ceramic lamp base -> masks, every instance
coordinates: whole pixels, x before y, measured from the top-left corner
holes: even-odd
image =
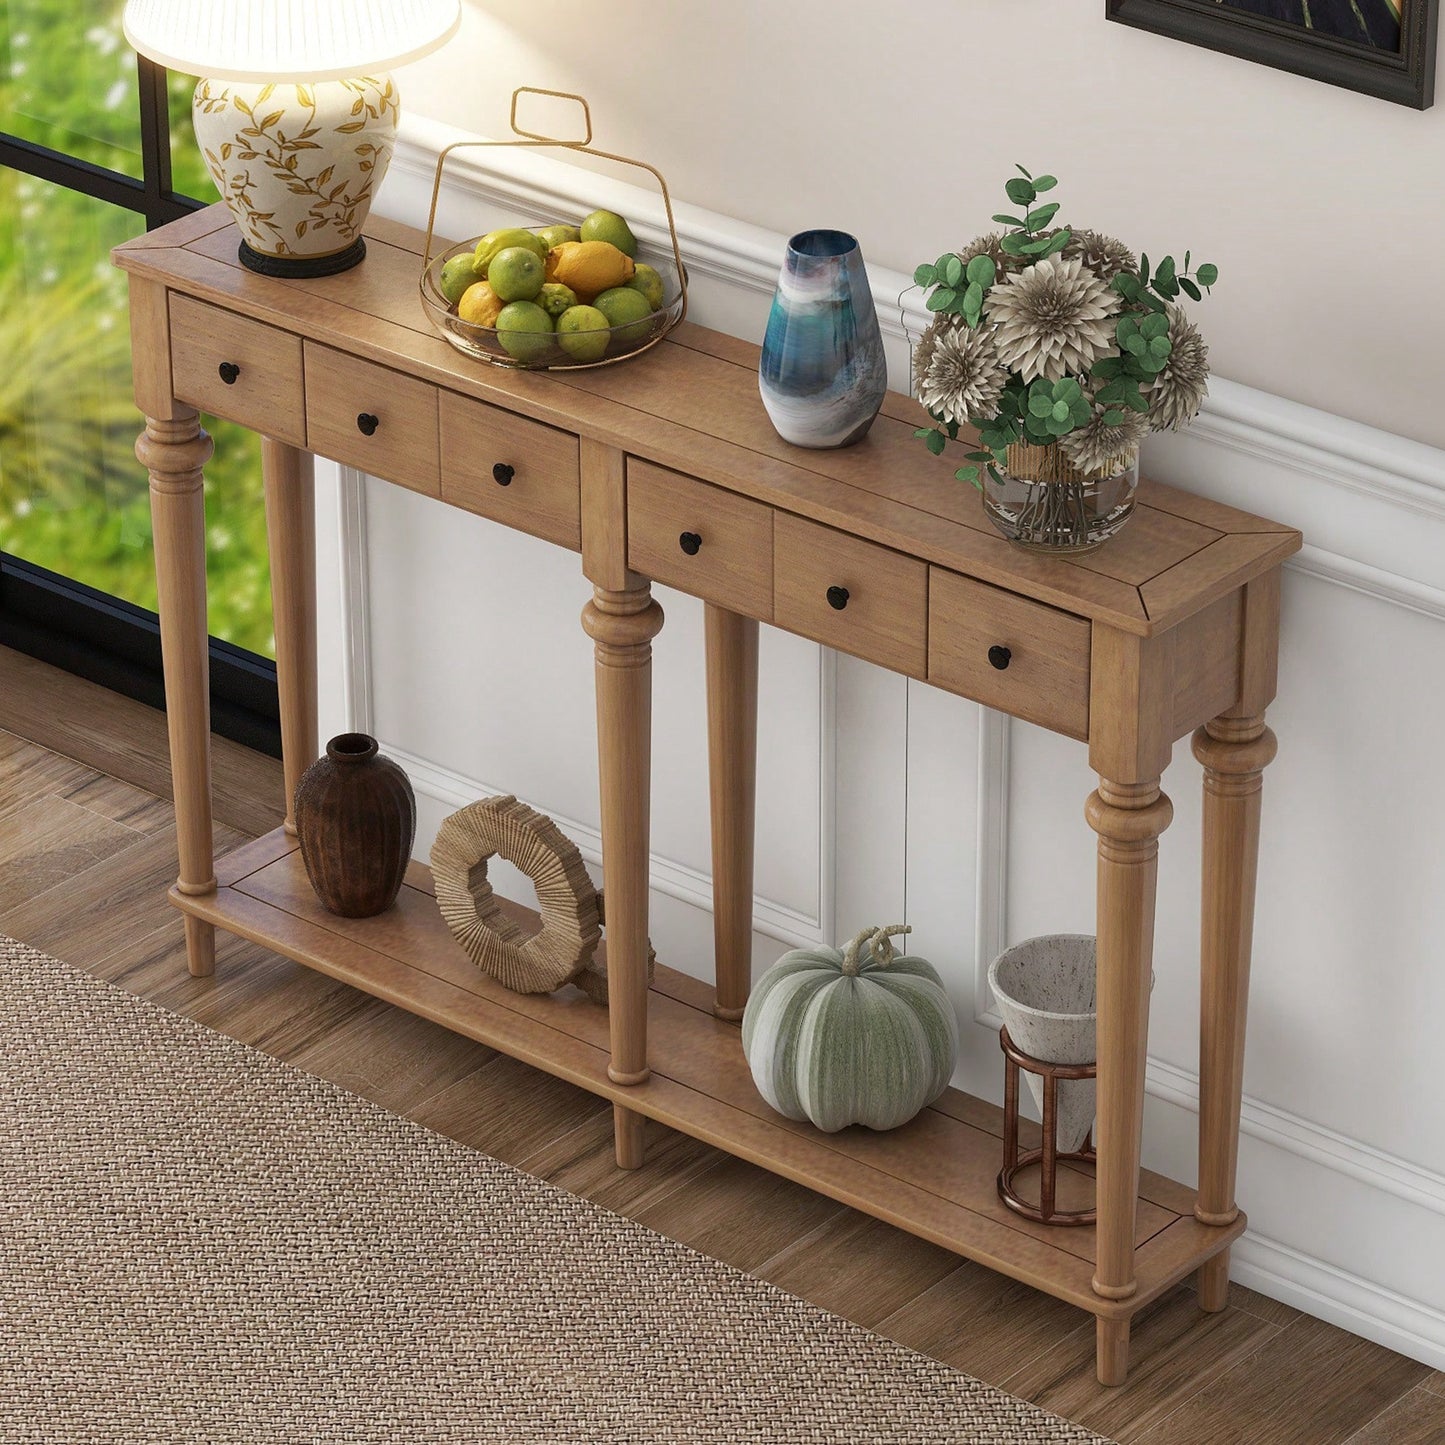
[[[204,160],[242,235],[241,259],[249,268],[269,275],[312,276],[332,274],[357,265],[366,253],[361,234],[375,192],[390,163],[399,117],[397,89],[389,74],[302,84],[199,80],[193,97],[193,121]]]

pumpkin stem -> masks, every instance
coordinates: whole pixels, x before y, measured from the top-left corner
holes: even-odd
[[[841,972],[846,976],[856,976],[860,970],[859,952],[862,945],[874,936],[877,931],[876,926],[870,925],[859,932],[846,946],[844,953]]]
[[[887,968],[896,956],[896,952],[890,940],[894,936],[911,933],[911,926],[899,924],[885,927],[869,926],[860,931],[846,946],[842,964],[842,973],[846,976],[857,976],[861,968],[859,954],[864,945],[868,946],[872,962],[879,967]]]

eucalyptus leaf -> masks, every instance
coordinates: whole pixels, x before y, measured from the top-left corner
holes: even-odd
[[[1027,224],[1023,218],[1000,213],[992,215],[991,219],[995,222],[1006,225],[1022,228]]]
[[[1196,274],[1199,284],[1207,288],[1212,287],[1218,281],[1218,267],[1212,264],[1203,264],[1198,269]]]
[[[958,468],[955,473],[955,479],[972,485],[981,492],[980,470],[977,464]]]
[[[1202,298],[1202,294],[1198,286],[1192,280],[1182,276],[1177,279],[1181,289],[1192,299],[1199,302]]]
[[[1138,328],[1139,332],[1143,337],[1151,342],[1156,339],[1167,335],[1169,325],[1167,317],[1154,313],[1144,318]]]
[[[1056,178],[1050,174],[1037,177],[1032,177],[1032,183],[1036,191],[1042,193],[1055,188],[1058,183]]]
[[[1058,232],[1052,237],[1048,249],[1042,254],[1046,256],[1062,252],[1072,239],[1072,232],[1066,229]]]
[[[1028,206],[1036,199],[1036,190],[1028,179],[1013,178],[1007,182],[1005,188],[1007,196],[1015,205]]]
[[[936,456],[941,455],[945,449],[946,439],[941,431],[933,429],[924,438],[925,444],[930,453]]]
[[[950,255],[945,268],[943,279],[949,287],[956,288],[960,285],[963,274],[963,264],[961,258],[956,255]]]
[[[1102,419],[1105,425],[1112,427],[1117,427],[1123,424],[1125,420],[1125,413],[1115,408],[1110,408],[1103,413]]]
[[[1025,241],[1023,237],[1017,234],[1010,233],[1003,236],[999,244],[1002,251],[1009,255],[1020,256],[1024,254]]]
[[[1171,354],[1172,344],[1167,335],[1161,335],[1153,338],[1149,341],[1149,349],[1153,356],[1164,360]]]
[[[926,264],[920,264],[913,274],[913,280],[916,285],[923,287],[932,287],[939,278],[936,267]]]
[[[1147,285],[1149,280],[1151,267],[1147,253],[1141,253],[1140,260],[1139,276],[1142,284]]]
[[[997,277],[997,266],[991,256],[979,254],[973,257],[969,262],[965,273],[969,282],[977,284],[984,288],[991,286]]]
[[[945,286],[939,286],[929,297],[926,304],[928,310],[938,312],[952,306],[957,296],[957,292],[953,288]]]
[[[1042,229],[1056,215],[1060,208],[1060,203],[1052,202],[1048,204],[1032,209],[1026,215],[1025,222],[1028,229],[1034,231]]]

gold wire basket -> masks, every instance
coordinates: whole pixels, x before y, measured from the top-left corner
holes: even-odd
[[[437,160],[419,288],[423,308],[434,327],[458,350],[491,364],[522,369],[582,368],[609,365],[646,351],[657,345],[687,314],[687,285],[668,188],[661,173],[645,162],[599,150],[591,145],[593,131],[589,104],[581,95],[521,86],[512,95],[510,128],[519,139],[498,141],[459,141],[445,148]],[[635,260],[653,267],[662,280],[663,300],[650,316],[608,328],[606,352],[599,360],[569,353],[555,338],[549,342],[531,333],[522,355],[512,354],[498,329],[464,321],[440,289],[441,271],[449,260],[475,250],[476,240],[452,246],[433,257],[435,222],[445,164],[454,151],[481,147],[558,148],[642,169],[655,179],[660,190],[668,224],[670,251],[640,243]],[[582,110],[586,134],[579,140],[569,140],[528,131],[518,124],[518,102],[523,94],[577,101]],[[600,329],[579,334],[596,339]]]

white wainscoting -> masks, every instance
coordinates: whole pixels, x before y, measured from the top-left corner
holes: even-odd
[[[1146,467],[1183,487],[1302,527],[1308,542],[1286,575],[1280,700],[1270,714],[1282,751],[1266,777],[1265,828],[1239,1185],[1252,1228],[1234,1253],[1240,1281],[1442,1368],[1445,1361],[1445,1122],[1432,1065],[1445,1004],[1444,934],[1445,752],[1436,741],[1445,683],[1445,453],[1218,379],[1205,413],[1187,434],[1152,440]],[[835,939],[865,922],[908,919],[916,948],[937,963],[966,1022],[958,1084],[997,1099],[1002,1075],[985,969],[999,948],[1031,933],[1092,927],[1094,841],[1081,812],[1092,783],[1084,747],[765,628],[755,962],[761,968],[785,947]],[[586,593],[575,558],[367,479],[322,469],[323,594],[338,600],[325,642],[332,724],[371,727],[411,774],[421,802],[420,857],[445,812],[487,792],[516,791],[556,816],[595,866],[598,853],[590,652],[576,619]],[[668,963],[702,973],[710,939],[700,605],[660,590],[668,621],[655,646],[653,940]],[[1199,772],[1184,743],[1165,779],[1177,816],[1163,843],[1145,1160],[1187,1181],[1195,1172]],[[437,225],[448,236],[615,207],[656,241],[660,206],[627,184],[537,154],[463,152],[449,164]],[[785,238],[686,204],[675,205],[698,321],[758,340]],[[381,208],[412,222],[425,217],[445,127],[407,120]],[[907,389],[907,339],[925,320],[905,276],[870,266],[896,386]]]

